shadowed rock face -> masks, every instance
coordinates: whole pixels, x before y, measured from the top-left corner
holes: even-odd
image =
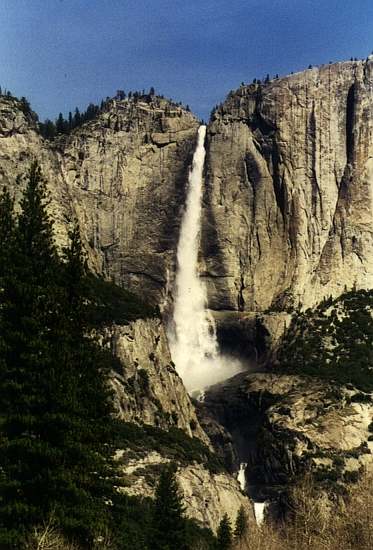
[[[362,288],[373,286],[373,209],[372,205],[373,173],[373,57],[364,62],[350,62],[324,66],[264,84],[244,86],[229,95],[227,100],[216,112],[208,129],[205,202],[202,251],[210,308],[247,311],[282,310],[291,306],[311,306],[330,294],[337,295],[355,285]]]
[[[247,463],[246,473],[247,491],[256,500],[277,498],[301,474],[311,469],[320,483],[344,483],[352,480],[362,468],[373,471],[373,443],[371,439],[371,421],[373,413],[373,395],[356,390],[353,386],[339,386],[334,383],[309,377],[261,373],[247,374],[241,373],[226,381],[210,388],[206,393],[203,405],[198,410],[201,422],[219,452],[224,455],[228,466],[237,471],[240,463]],[[225,438],[217,438],[214,423],[221,423]]]

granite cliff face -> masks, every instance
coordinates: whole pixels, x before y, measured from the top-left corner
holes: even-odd
[[[14,98],[0,96],[0,184],[9,186],[19,195],[16,177],[26,171],[32,159],[38,159],[48,184],[51,199],[50,212],[55,222],[56,239],[62,244],[66,241],[67,225],[74,217],[78,220],[91,269],[144,296],[153,303],[163,303],[169,291],[169,284],[175,270],[175,256],[181,213],[185,197],[185,188],[199,123],[190,112],[167,100],[155,97],[147,102],[133,99],[111,100],[97,118],[78,128],[68,136],[61,136],[51,142],[43,139],[37,131],[35,116],[23,108],[22,102]]]
[[[244,86],[229,95],[225,103],[216,110],[208,130],[205,203],[202,258],[209,294],[209,304],[212,309],[248,311],[283,310],[290,307],[309,307],[330,294],[337,295],[355,285],[359,288],[371,287],[373,283],[373,221],[372,192],[373,58],[367,60],[326,65],[266,83]]]
[[[373,59],[322,66],[262,84],[242,86],[217,109],[208,128],[202,242],[200,257],[201,271],[207,281],[210,309],[246,312],[274,310],[311,306],[330,294],[337,295],[354,285],[363,288],[373,286],[372,181]],[[150,100],[112,100],[97,118],[50,144],[37,134],[35,120],[23,110],[21,102],[2,96],[0,102],[0,136],[1,180],[14,186],[15,178],[34,156],[40,159],[51,190],[53,215],[62,242],[67,219],[78,218],[92,267],[156,303],[164,303],[169,295],[175,268],[175,253],[188,170],[196,139],[198,121],[191,113],[161,98]]]
[[[160,98],[154,98],[151,102],[124,100],[112,100],[107,111],[100,114],[98,118],[71,134],[61,146],[58,156],[63,177],[70,192],[75,212],[80,222],[92,263],[98,271],[139,294],[145,294],[153,303],[161,303],[165,297],[168,279],[175,271],[175,252],[179,230],[180,212],[184,203],[186,178],[195,143],[198,124],[197,119],[189,112]]]
[[[159,318],[152,319],[140,319],[125,326],[115,326],[105,329],[103,336],[103,343],[114,355],[120,359],[121,365],[116,372],[112,372],[111,381],[115,397],[115,406],[119,418],[126,422],[144,423],[166,429],[173,426],[182,430],[191,437],[197,437],[209,446],[209,439],[200,426],[193,406],[189,397],[172,361],[163,324]]]
[[[73,217],[72,202],[69,190],[64,181],[61,174],[58,159],[50,143],[42,138],[37,129],[36,115],[24,106],[20,100],[12,97],[0,96],[0,188],[9,187],[17,200],[21,197],[22,182],[17,181],[17,177],[24,174],[29,169],[31,161],[37,159],[41,164],[44,176],[47,181],[50,201],[48,208],[54,223],[54,231],[56,240],[59,245],[67,243],[67,222]]]

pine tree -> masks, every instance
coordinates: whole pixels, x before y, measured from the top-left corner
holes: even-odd
[[[27,97],[22,96],[20,100],[20,107],[24,114],[26,115],[30,115],[31,113],[31,107],[29,101],[25,98]]]
[[[6,250],[9,250],[13,236],[14,232],[14,202],[5,186],[0,197],[0,259],[0,269],[5,265],[6,259],[2,257]]]
[[[154,535],[150,547],[156,550],[171,550],[175,549],[182,550],[186,549],[186,545],[185,541],[186,535],[185,530],[184,507],[180,496],[177,482],[175,476],[175,467],[172,465],[165,468],[162,472],[156,489],[155,500],[154,525]]]
[[[28,530],[33,526],[44,523],[52,514],[65,533],[88,543],[106,519],[105,503],[110,475],[109,446],[104,444],[107,440],[110,423],[110,402],[105,380],[105,366],[109,360],[96,344],[86,334],[86,322],[83,312],[86,301],[84,286],[86,271],[77,227],[71,234],[71,245],[65,250],[63,263],[58,256],[53,239],[52,226],[46,211],[46,190],[39,166],[35,161],[29,170],[19,216],[15,224],[12,212],[12,200],[5,192],[0,199],[0,236],[9,235],[9,241],[1,239],[0,307],[0,548],[19,548]]]
[[[0,461],[2,468],[0,514],[0,541],[5,544],[22,535],[23,526],[40,519],[37,510],[40,497],[40,474],[31,471],[38,462],[41,469],[50,466],[40,423],[41,414],[45,411],[48,398],[49,347],[46,330],[53,328],[51,301],[54,294],[51,290],[51,276],[56,257],[47,216],[41,206],[44,195],[40,187],[40,170],[34,162],[28,175],[28,184],[21,205],[21,211],[13,238],[12,255],[5,251],[6,263],[3,268],[0,326],[1,342],[0,346],[1,368],[0,403],[0,422],[1,432]]]
[[[55,127],[56,125],[56,130],[57,134],[62,134],[66,133],[67,126],[67,122],[64,118],[61,112],[59,115],[56,121]]]
[[[89,296],[86,262],[83,257],[79,228],[76,224],[70,235],[70,246],[64,250],[64,268],[61,272],[64,280],[65,292],[65,340],[69,351],[68,362],[71,375],[66,382],[69,398],[68,408],[70,416],[74,415],[74,435],[71,448],[77,472],[76,484],[81,496],[79,505],[70,510],[72,517],[77,516],[81,526],[86,525],[90,527],[91,533],[95,525],[103,529],[107,519],[103,504],[111,493],[112,488],[111,484],[112,466],[108,442],[110,437],[112,409],[109,390],[106,381],[112,358],[88,335],[89,321],[87,314],[87,303]]]
[[[39,123],[39,129],[41,134],[44,138],[49,139],[54,138],[56,134],[56,127],[54,123],[50,119],[46,119],[43,123]]]
[[[81,123],[81,115],[79,109],[76,107],[74,114],[73,121],[74,128],[79,126]]]
[[[235,524],[234,535],[235,539],[241,541],[245,535],[247,531],[247,519],[243,506],[241,506],[238,511]]]
[[[222,519],[218,527],[217,534],[217,550],[229,550],[232,545],[232,531],[231,524],[229,518],[227,514],[225,514]]]

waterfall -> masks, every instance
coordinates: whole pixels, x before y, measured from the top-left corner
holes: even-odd
[[[245,473],[246,471],[247,463],[241,463],[240,466],[240,468],[237,475],[237,480],[239,483],[242,491],[244,492],[246,488],[246,477]]]
[[[267,502],[253,502],[254,506],[254,514],[256,522],[258,526],[262,525],[265,519],[265,511],[267,506]]]
[[[207,386],[222,380],[242,370],[237,360],[230,360],[222,357],[219,351],[214,322],[206,307],[206,288],[199,277],[198,268],[198,255],[200,240],[200,232],[203,186],[203,171],[205,156],[205,149],[204,144],[206,132],[206,126],[200,126],[198,133],[198,139],[188,180],[187,198],[181,225],[177,254],[177,267],[174,302],[173,323],[169,331],[169,339],[172,358],[181,377],[188,391],[200,390]]]

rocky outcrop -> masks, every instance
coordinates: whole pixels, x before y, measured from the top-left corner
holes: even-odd
[[[21,187],[16,183],[17,175],[25,173],[32,159],[38,159],[47,182],[51,200],[49,210],[54,222],[55,235],[59,244],[65,244],[68,224],[75,218],[79,223],[83,241],[91,268],[131,290],[145,296],[148,301],[162,304],[169,290],[169,281],[175,270],[175,253],[179,231],[180,213],[184,202],[188,171],[197,135],[198,121],[189,111],[163,98],[111,100],[95,119],[76,129],[69,136],[61,136],[52,141],[44,140],[37,131],[36,116],[20,101],[12,97],[0,96],[0,186],[7,185],[19,196]]]
[[[195,462],[186,466],[179,464],[176,473],[176,477],[187,516],[196,520],[203,526],[211,528],[215,533],[221,520],[226,512],[233,525],[240,507],[242,506],[248,518],[249,524],[254,522],[252,506],[248,498],[241,492],[238,482],[226,473],[213,473],[202,465]],[[162,467],[171,460],[156,452],[150,452],[142,458],[131,459],[125,452],[117,451],[117,458],[122,474],[122,491],[130,495],[137,495],[153,498],[155,489],[155,480]]]
[[[71,196],[60,172],[58,160],[48,141],[44,140],[40,135],[37,128],[37,117],[24,102],[12,97],[0,96],[0,188],[9,187],[17,202],[19,200],[23,187],[22,181],[17,178],[25,174],[33,160],[38,160],[42,167],[44,177],[48,185],[49,199],[48,211],[54,222],[54,232],[57,243],[61,246],[67,243],[67,231],[68,221],[73,217]]]
[[[359,288],[373,287],[373,174],[372,170],[373,134],[373,57],[365,61],[356,61],[323,66],[265,83],[244,86],[229,95],[225,103],[217,109],[208,128],[205,201],[203,231],[202,267],[208,284],[209,304],[212,309],[250,311],[283,310],[297,306],[309,307],[329,295],[337,295],[355,285]]]
[[[213,454],[208,455],[211,443],[196,415],[195,409],[171,360],[166,334],[161,320],[157,318],[136,321],[125,326],[116,326],[107,329],[102,336],[102,343],[119,357],[118,370],[111,375],[111,382],[114,389],[115,403],[118,417],[125,421],[138,424],[140,428],[144,424],[154,426],[170,432],[170,439],[165,440],[160,432],[150,432],[149,438],[161,452],[147,448],[148,440],[143,434],[116,452],[116,458],[121,474],[119,482],[120,490],[130,495],[153,498],[156,484],[162,468],[171,461],[177,465],[176,475],[187,516],[196,520],[200,525],[216,530],[225,512],[234,523],[241,505],[244,509],[250,522],[254,522],[251,502],[242,492],[236,479],[220,466]],[[191,458],[193,453],[191,441],[187,438],[183,442],[184,455],[182,460],[179,458],[181,443],[179,434],[173,441],[172,431],[174,427],[183,430],[188,436],[200,439],[205,445],[200,452],[200,463]],[[224,432],[223,428],[216,423],[217,431]]]
[[[126,326],[116,326],[106,329],[103,338],[103,344],[111,349],[118,359],[118,370],[111,375],[111,383],[114,389],[115,407],[119,418],[127,422],[143,423],[166,429],[173,426],[181,429],[192,437],[197,437],[209,445],[209,440],[199,423],[190,399],[171,359],[166,335],[162,321],[158,318],[138,320]]]
[[[373,470],[373,443],[372,439],[373,395],[359,391],[350,386],[337,386],[332,382],[321,381],[316,378],[262,373],[240,374],[225,382],[211,388],[206,393],[201,413],[202,418],[209,415],[222,424],[232,437],[237,457],[233,468],[238,470],[240,463],[247,463],[246,472],[247,491],[256,501],[276,497],[298,476],[311,469],[319,481],[334,484],[347,482],[357,478],[362,469]],[[208,430],[208,423],[204,420],[203,425]],[[211,440],[216,444],[216,438]]]
[[[188,170],[196,139],[198,121],[191,113],[161,98],[154,98],[148,102],[129,100],[112,100],[108,109],[91,122],[74,131],[61,145],[59,155],[61,170],[72,199],[72,203],[81,227],[92,265],[99,271],[118,283],[156,303],[162,303],[167,293],[168,276],[174,274],[175,254],[179,230],[180,212],[184,202]]]

